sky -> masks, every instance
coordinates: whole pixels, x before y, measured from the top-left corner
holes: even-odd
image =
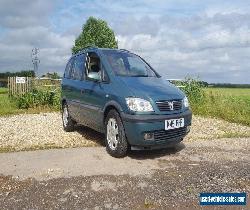
[[[39,74],[55,71],[62,75],[67,61],[71,55],[71,51],[75,38],[80,34],[83,25],[90,15],[105,20],[115,33],[119,48],[127,49],[140,55],[152,65],[164,78],[173,79],[181,79],[187,76],[198,77],[203,80],[209,82],[234,83],[243,83],[250,84],[250,0],[244,0],[171,0],[81,0],[0,0],[0,72],[15,71],[34,68],[31,61],[31,50],[35,47],[39,47]]]

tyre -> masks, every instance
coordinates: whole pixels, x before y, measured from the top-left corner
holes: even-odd
[[[66,132],[70,132],[74,130],[74,126],[76,123],[70,116],[69,114],[68,107],[66,103],[64,103],[62,107],[62,117],[63,127]]]
[[[115,110],[111,110],[108,114],[105,120],[106,135],[105,138],[106,149],[109,154],[114,157],[119,158],[126,156],[129,146],[126,137],[125,132],[122,121],[117,111]]]

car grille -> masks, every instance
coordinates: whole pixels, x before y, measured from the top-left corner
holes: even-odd
[[[185,136],[185,135],[187,131],[187,127],[181,127],[183,128],[179,128],[170,130],[160,130],[154,131],[154,137],[155,141],[160,141],[172,139],[181,137]]]
[[[182,109],[182,100],[175,100],[171,101],[157,101],[156,103],[158,107],[158,108],[161,112],[170,111],[177,111]]]

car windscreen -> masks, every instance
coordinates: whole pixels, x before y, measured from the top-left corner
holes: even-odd
[[[103,52],[112,69],[112,70],[115,74],[119,76],[138,77],[156,77],[155,73],[149,65],[138,56],[134,54],[125,51],[111,50],[103,50]]]

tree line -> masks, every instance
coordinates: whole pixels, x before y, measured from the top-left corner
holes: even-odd
[[[221,88],[250,88],[250,84],[238,84],[224,83],[210,83],[209,86]]]
[[[15,72],[6,72],[0,73],[0,79],[7,79],[9,77],[34,77],[36,76],[34,71],[32,70],[21,70],[23,71]],[[45,74],[40,77],[45,77],[53,79],[59,79],[60,77],[58,73],[57,72],[53,72],[51,73],[49,72]]]
[[[21,70],[23,71],[15,72],[6,72],[0,73],[0,78],[4,78],[2,79],[6,78],[7,79],[9,77],[16,77],[14,76],[21,77],[35,77],[35,72],[32,70]]]

